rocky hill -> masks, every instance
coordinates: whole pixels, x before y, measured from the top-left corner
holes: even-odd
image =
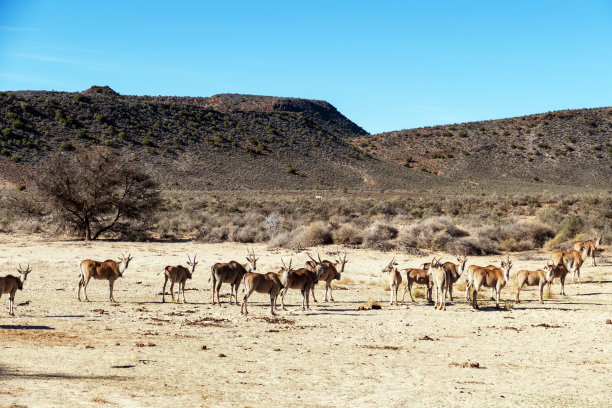
[[[556,112],[509,119],[416,129],[370,135],[325,101],[263,96],[224,94],[205,98],[185,97],[120,95],[108,87],[94,86],[80,93],[34,91],[0,92],[0,179],[10,183],[27,183],[24,169],[31,169],[52,152],[63,151],[70,155],[75,150],[100,145],[126,151],[151,171],[167,189],[319,189],[344,187],[362,189],[455,189],[460,192],[475,185],[484,186],[498,185],[532,187],[562,185],[606,188],[612,184],[611,158],[612,108]]]
[[[502,180],[531,181],[555,184],[608,188],[612,187],[612,108],[568,110],[504,119],[397,131],[369,136],[362,136],[354,140],[355,144],[373,156],[412,168],[416,171],[430,172],[443,176],[476,182]]]

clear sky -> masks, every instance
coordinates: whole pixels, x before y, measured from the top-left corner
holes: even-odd
[[[432,125],[501,118],[568,108],[612,106],[612,1],[539,1],[535,0],[431,1],[291,1],[178,1],[0,0],[0,90],[36,90],[81,91],[93,85],[108,85],[121,94],[148,95],[209,96],[218,93],[238,93],[296,97],[327,100],[341,112],[371,133]]]

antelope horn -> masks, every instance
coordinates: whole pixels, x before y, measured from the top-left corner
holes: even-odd
[[[316,263],[316,261],[307,251],[307,256],[313,261]]]
[[[320,254],[318,253],[317,253],[319,261],[318,263],[321,263],[322,262],[320,258]]]

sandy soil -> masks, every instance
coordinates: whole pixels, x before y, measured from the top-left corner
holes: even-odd
[[[609,392],[612,387],[612,323],[612,289],[610,247],[606,247],[596,268],[585,262],[582,284],[566,284],[566,298],[558,295],[559,285],[555,282],[552,298],[539,305],[535,287],[523,291],[521,304],[513,304],[516,288],[514,273],[520,269],[542,267],[545,253],[514,254],[512,280],[502,292],[504,303],[500,310],[484,299],[478,312],[468,306],[460,289],[446,312],[435,310],[421,298],[405,306],[389,306],[381,269],[394,254],[349,249],[347,269],[334,293],[336,302],[323,302],[324,291],[319,287],[310,311],[300,311],[300,292],[290,290],[286,299],[290,309],[272,320],[267,295],[255,294],[250,298],[249,317],[241,316],[239,306],[211,306],[210,267],[215,261],[244,260],[247,246],[237,244],[77,242],[1,234],[0,275],[14,272],[19,262],[33,268],[23,290],[16,295],[15,317],[8,316],[8,295],[0,297],[0,395],[0,406],[164,406],[261,407],[266,406],[313,407],[410,406],[439,403],[449,406],[610,406]],[[115,284],[116,305],[108,302],[108,284],[104,281],[91,281],[88,290],[90,302],[77,302],[79,260],[116,258],[123,252],[135,256],[124,277]],[[187,283],[187,303],[161,303],[162,275],[157,275],[166,264],[186,263],[186,253],[197,253],[200,261],[193,280]],[[288,251],[269,251],[257,244],[258,271],[278,270],[281,256],[298,264],[307,260],[305,253],[292,254]],[[415,266],[428,259],[396,254],[401,267]],[[499,257],[471,257],[467,264],[498,263]],[[382,310],[357,310],[367,301],[378,300]],[[229,286],[222,286],[223,300],[227,303]],[[326,257],[331,248],[317,248]],[[477,362],[478,368],[462,367]]]

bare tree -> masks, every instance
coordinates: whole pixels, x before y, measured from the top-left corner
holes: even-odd
[[[38,194],[44,203],[48,206],[50,213],[60,226],[88,240],[95,240],[103,234],[112,233],[130,234],[134,229],[136,224],[146,223],[160,203],[158,185],[127,156],[105,148],[91,148],[74,153],[64,152],[52,156],[40,167],[35,181]]]

